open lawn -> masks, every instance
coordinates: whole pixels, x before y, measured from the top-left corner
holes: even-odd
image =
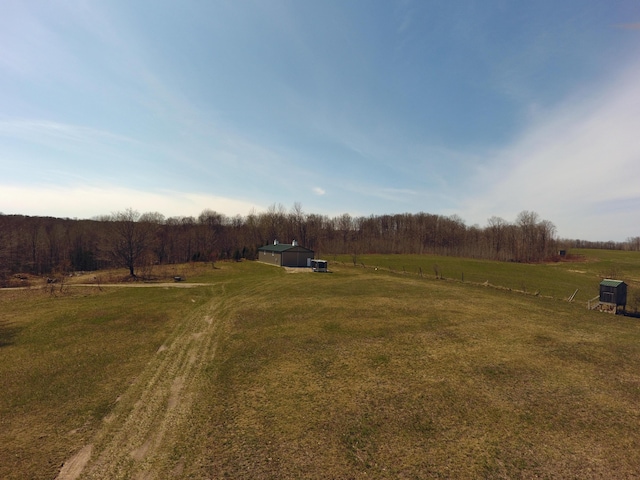
[[[596,294],[601,269],[614,269],[632,285],[640,275],[640,257],[625,252],[587,252],[586,262],[536,266],[458,260],[439,257],[359,257],[359,263],[330,264],[331,274],[292,274],[275,267],[252,262],[224,263],[190,272],[186,281],[209,284],[190,288],[123,288],[69,287],[54,295],[48,290],[0,291],[0,478],[55,478],[66,461],[61,478],[482,478],[632,478],[640,476],[640,320],[585,310],[585,301]],[[583,300],[570,303],[562,300],[578,288],[585,289]],[[458,276],[449,260],[460,262],[466,281]],[[433,263],[440,267],[444,280],[435,279]],[[524,277],[527,295],[520,291]]]

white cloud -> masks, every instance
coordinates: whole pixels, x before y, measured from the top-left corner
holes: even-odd
[[[321,196],[325,195],[326,193],[327,192],[323,189],[319,187],[314,187],[312,190],[316,195]]]
[[[18,214],[36,216],[49,216],[65,218],[89,218],[131,208],[140,212],[159,212],[167,217],[176,216],[197,216],[205,209],[211,209],[230,216],[239,215],[246,215],[251,211],[261,211],[263,208],[248,201],[217,196],[204,193],[195,193],[168,191],[150,192],[114,187],[98,187],[94,186],[65,188],[48,185],[39,187],[27,186],[0,185],[0,212],[7,214]]]
[[[479,187],[473,196],[465,199],[462,211],[479,223],[483,223],[492,215],[499,215],[511,220],[521,210],[532,210],[556,224],[561,236],[597,240],[615,239],[620,240],[637,233],[640,219],[640,144],[638,137],[640,128],[640,67],[625,73],[620,79],[601,89],[581,93],[550,112],[540,115],[516,141],[493,157],[474,180]]]

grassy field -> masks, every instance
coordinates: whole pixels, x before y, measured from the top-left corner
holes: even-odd
[[[164,429],[155,459],[126,451],[122,470],[111,478],[325,478],[630,478],[640,476],[640,325],[637,319],[587,311],[582,300],[596,295],[599,277],[615,273],[633,286],[640,276],[640,257],[628,252],[585,252],[585,262],[535,266],[428,257],[361,256],[358,263],[331,264],[332,274],[289,274],[278,268],[251,262],[219,264],[217,269],[187,270],[186,281],[209,284],[188,289],[68,287],[54,296],[47,290],[0,291],[0,478],[55,478],[62,464],[86,444],[94,444],[93,459],[106,450],[105,419],[114,418],[109,428],[118,423],[119,412],[140,403],[135,390],[163,350],[178,334],[186,317],[201,314],[218,325],[215,348],[208,350],[190,388],[187,418]],[[585,290],[579,303],[564,301],[577,287]],[[89,478],[102,478],[89,463],[84,473]],[[168,395],[164,401],[172,410],[179,397]],[[435,279],[433,264],[438,267],[446,281]]]
[[[604,278],[616,278],[624,280],[630,287],[629,304],[635,304],[634,293],[640,290],[640,252],[631,252],[575,249],[570,251],[575,260],[541,264],[526,264],[501,262],[429,255],[357,255],[356,265],[375,270],[376,268],[410,276],[435,277],[437,271],[439,277],[454,281],[477,283],[485,283],[517,291],[563,299],[569,298],[576,290],[575,302],[585,302],[599,293],[598,283]],[[353,265],[353,255],[331,255],[330,259],[345,264]]]
[[[132,289],[105,290],[101,292],[96,288],[80,288],[55,297],[43,290],[0,291],[0,426],[0,478],[55,478],[62,462],[89,440],[106,415],[112,410],[119,396],[135,378],[182,318],[183,310],[203,301],[204,289],[185,291],[178,290]]]

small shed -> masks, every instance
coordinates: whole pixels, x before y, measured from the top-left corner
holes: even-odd
[[[314,272],[328,272],[328,261],[324,260],[316,259],[311,259],[310,262],[310,266]]]
[[[621,306],[623,311],[626,311],[627,291],[627,285],[624,281],[611,279],[604,279],[600,284],[600,292],[599,299],[600,303],[615,305],[615,313],[619,312],[617,308]]]

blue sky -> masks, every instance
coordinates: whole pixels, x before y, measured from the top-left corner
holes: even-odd
[[[0,18],[0,213],[88,218],[130,208],[143,212],[156,211],[168,216],[196,216],[206,208],[241,216],[279,203],[289,208],[298,201],[307,213],[360,215],[421,212],[460,216],[467,224],[484,226],[491,215],[513,221],[521,210],[532,210],[556,225],[560,237],[621,241],[640,234],[640,4],[636,1],[461,1],[239,0],[235,1],[5,0]]]

